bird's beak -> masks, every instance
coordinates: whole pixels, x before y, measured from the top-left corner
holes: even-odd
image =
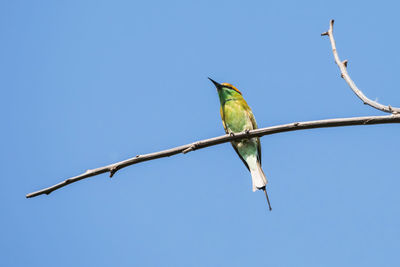
[[[219,89],[223,86],[222,85],[212,79],[208,77],[209,80],[215,85],[217,89]]]

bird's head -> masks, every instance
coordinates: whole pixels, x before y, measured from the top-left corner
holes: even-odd
[[[240,96],[241,98],[242,93],[234,86],[232,84],[226,83],[219,83],[210,78],[208,78],[215,86],[221,99],[222,100],[227,98],[238,97]]]

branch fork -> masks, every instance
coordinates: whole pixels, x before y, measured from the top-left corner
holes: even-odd
[[[381,111],[393,114],[400,114],[400,108],[390,106],[390,105],[386,106],[381,104],[376,101],[374,101],[365,96],[363,92],[359,89],[351,78],[347,71],[348,60],[341,61],[338,54],[334,37],[333,32],[334,20],[330,20],[330,26],[328,31],[321,34],[321,36],[328,36],[332,47],[332,50],[335,61],[339,68],[341,73],[341,77],[346,81],[352,91],[360,98],[363,103]]]

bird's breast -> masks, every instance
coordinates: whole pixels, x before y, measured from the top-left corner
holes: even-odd
[[[252,130],[253,126],[250,119],[247,111],[245,107],[238,101],[233,100],[233,101],[226,101],[222,108],[223,114],[223,119],[225,123],[227,130],[231,131],[232,132],[241,132],[247,130]]]

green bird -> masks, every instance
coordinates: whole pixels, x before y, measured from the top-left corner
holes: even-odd
[[[227,134],[231,134],[258,129],[257,124],[251,109],[246,102],[241,93],[236,87],[228,83],[223,83],[221,84],[209,78],[208,79],[216,86],[220,101],[220,112],[224,129]],[[267,181],[266,177],[261,167],[261,146],[259,137],[249,139],[244,139],[237,141],[232,141],[231,144],[251,174],[252,180],[253,191],[260,190],[264,191],[270,211],[271,207],[266,189]]]

